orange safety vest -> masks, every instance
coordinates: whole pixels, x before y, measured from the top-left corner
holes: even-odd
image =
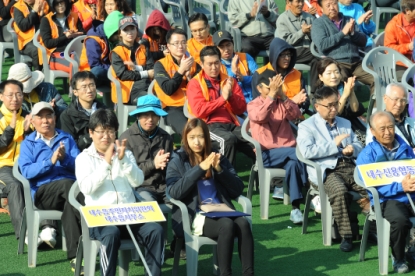
[[[203,76],[203,70],[202,70],[193,78],[197,80],[200,85],[202,92],[203,95],[206,100],[206,101],[210,101],[210,97],[206,81]],[[225,107],[231,116],[235,125],[240,126],[240,125],[239,121],[236,115],[232,112],[232,109],[230,103],[226,100]],[[220,86],[221,90],[222,90],[228,77],[227,75],[221,72],[220,73]],[[196,117],[191,110],[191,108],[189,104],[188,106],[188,110],[191,118],[192,117]],[[235,80],[232,85],[232,90],[236,82]],[[200,118],[205,121],[206,121],[206,118]]]
[[[301,85],[301,72],[293,68],[289,73],[285,76],[282,89],[286,96],[290,99],[292,98],[299,93],[302,88]],[[268,64],[262,67],[257,70],[258,74],[260,74],[266,70],[268,69],[274,71],[275,71],[271,64],[269,62]]]
[[[27,44],[32,41],[35,34],[35,30],[34,25],[32,28],[25,32],[21,31],[15,21],[12,26],[16,33],[18,40],[18,46],[19,50],[22,50],[26,45]],[[19,10],[26,18],[30,13],[31,12],[29,8],[26,3],[22,0],[18,0],[14,6],[12,7],[10,12],[13,19],[14,17],[14,10],[15,8]],[[47,2],[48,1],[44,1],[46,2],[44,10],[44,15],[48,14],[49,12],[49,6]],[[38,13],[38,14],[40,18],[40,14]]]
[[[158,84],[156,80],[155,84],[154,89],[157,96],[160,100],[162,104],[162,108],[165,108],[167,106],[184,106],[185,101],[186,97],[187,85],[188,81],[186,76],[184,75],[180,86],[176,92],[172,95],[165,94],[161,87]],[[169,54],[164,58],[159,61],[167,72],[171,79],[180,67],[174,62],[173,57]],[[197,68],[196,63],[193,64],[190,70],[190,75],[193,76]]]
[[[111,72],[112,76],[118,80],[121,84],[122,96],[122,102],[125,103],[129,102],[131,90],[134,83],[134,81],[127,80],[121,81],[117,76],[113,68],[111,66]],[[136,60],[136,64],[141,66],[145,66],[147,60],[146,53],[146,49],[144,45],[140,45],[137,49],[135,53]],[[131,51],[127,47],[119,45],[115,47],[112,51],[119,55],[123,61],[132,61],[130,57]],[[117,104],[117,96],[116,89],[115,85],[111,81],[111,97],[113,102]],[[130,71],[135,69],[130,67],[126,65],[126,66]],[[111,58],[111,52],[110,55]]]
[[[200,51],[206,46],[214,46],[213,39],[211,35],[209,35],[207,39],[206,38],[205,43],[201,43],[196,40],[197,39],[192,38],[188,40],[187,45],[187,50],[192,57],[193,57],[196,62],[197,63],[201,64],[200,61]]]
[[[53,21],[52,17],[55,13],[51,12],[44,17],[48,19],[51,30],[51,35],[52,39],[57,39],[59,36],[58,27],[54,21]],[[78,14],[73,12],[70,12],[67,18],[68,24],[68,28],[72,31],[76,32],[78,31],[77,26],[78,18]],[[52,48],[50,49],[46,47],[41,36],[39,35],[39,43],[44,47],[45,47],[47,56],[47,60],[48,64],[50,60],[50,57],[57,47]],[[43,60],[42,55],[40,49],[38,49],[39,60],[39,64],[43,65]]]
[[[240,53],[235,53],[235,55],[238,55],[239,59],[238,66],[239,70],[243,76],[249,76],[250,74],[249,68],[247,60],[246,55],[247,54],[243,53],[238,52]],[[221,72],[224,72],[222,73],[227,74],[227,70],[225,65],[222,64],[221,67]]]
[[[75,6],[78,12],[79,12],[81,17],[80,20],[83,21],[91,17],[92,12],[92,8],[87,4],[85,4],[83,0],[78,0],[77,2],[73,4],[74,8]],[[96,4],[97,9],[96,14],[96,19],[98,20],[102,20],[99,17],[101,13],[101,10],[99,2],[101,1],[97,1],[97,6]]]
[[[3,0],[3,3],[5,7],[10,3],[10,0]],[[4,19],[0,17],[0,21],[1,21]]]
[[[87,56],[86,43],[87,39],[94,39],[100,46],[102,52],[101,57],[100,57],[102,61],[107,55],[109,51],[109,49],[106,44],[105,40],[97,36],[87,36],[84,40],[83,44],[83,48],[81,53],[80,60],[79,71],[90,71],[91,69],[88,60]]]

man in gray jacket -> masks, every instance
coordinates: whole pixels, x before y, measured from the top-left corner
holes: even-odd
[[[229,20],[234,28],[235,27],[240,28],[242,35],[242,47],[241,52],[247,53],[255,58],[261,50],[268,50],[271,42],[274,37],[275,27],[274,28],[278,15],[278,9],[274,0],[265,0],[262,2],[254,0],[247,0],[243,1],[239,0],[229,0],[228,11]]]
[[[385,106],[385,111],[391,113],[395,120],[395,134],[399,135],[405,142],[413,148],[415,148],[415,119],[408,117],[406,117],[404,112],[408,99],[407,92],[404,86],[398,83],[390,83],[386,88],[385,96],[384,94],[383,99]],[[373,141],[373,137],[372,133],[368,127],[366,134],[366,145]]]
[[[323,15],[319,18],[313,21],[313,27],[311,33],[311,37],[317,48],[319,53],[324,56],[330,57],[339,62],[344,80],[355,75],[357,80],[365,84],[370,85],[372,94],[374,90],[374,81],[372,75],[363,70],[362,65],[362,58],[359,54],[359,47],[365,47],[367,40],[366,35],[360,31],[359,26],[356,24],[354,19],[339,12],[338,0],[318,0],[319,5],[322,7]]]

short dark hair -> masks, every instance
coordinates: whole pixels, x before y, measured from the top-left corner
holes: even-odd
[[[119,126],[118,120],[114,112],[110,109],[98,109],[91,115],[88,126],[89,130],[95,130],[98,126],[102,126],[105,129],[112,128],[116,131],[118,130]]]
[[[314,97],[316,102],[321,101],[333,95],[336,95],[337,97],[338,91],[334,88],[326,86],[323,86],[323,87],[319,89],[314,93]]]
[[[76,90],[77,88],[77,82],[80,81],[87,79],[92,79],[96,84],[96,79],[94,74],[89,71],[80,71],[76,73],[72,76],[71,83],[71,85],[72,89]]]
[[[221,55],[219,49],[215,46],[206,46],[201,50],[200,54],[200,58],[202,63],[204,62],[204,57],[209,56],[218,56],[219,60],[221,57]]]
[[[184,35],[187,41],[187,33],[182,29],[178,28],[174,28],[174,29],[169,30],[166,35],[166,40],[169,44],[170,42],[171,36],[175,34],[182,35]]]
[[[401,6],[401,10],[404,14],[406,11],[406,10],[413,11],[415,8],[415,1],[413,0],[401,0],[400,4]]]
[[[318,0],[318,4],[321,8],[322,6],[322,2],[325,0]],[[337,0],[336,0],[337,2],[339,1]]]
[[[188,20],[188,25],[189,27],[191,23],[198,21],[203,21],[207,27],[208,23],[208,19],[206,15],[202,13],[194,13],[193,16],[192,14]]]
[[[23,91],[23,85],[20,81],[11,79],[10,80],[6,80],[0,83],[0,94],[3,94],[5,89],[7,85],[11,84],[19,86],[20,89],[22,93]]]

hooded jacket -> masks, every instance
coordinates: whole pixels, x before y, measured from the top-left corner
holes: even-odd
[[[62,113],[59,119],[59,126],[62,130],[66,132],[72,136],[76,142],[78,147],[81,152],[90,146],[92,142],[89,132],[89,126],[88,128],[90,118],[80,105],[76,97],[74,99],[70,104],[68,108]],[[103,108],[107,107],[100,102],[95,100],[96,105],[96,109]]]
[[[384,152],[383,147],[374,137],[373,141],[366,146],[361,152],[358,157],[356,161],[357,166],[365,164],[368,164],[380,162],[387,162],[388,158],[386,157]],[[375,187],[379,194],[379,199],[380,203],[389,200],[396,200],[401,202],[405,204],[410,204],[406,194],[403,190],[402,183],[400,182],[392,182],[391,184],[382,186]],[[415,158],[413,150],[399,135],[395,134],[395,140],[399,143],[399,147],[395,155],[393,160],[409,160]],[[368,193],[371,201],[371,205],[374,205],[372,193]],[[413,200],[415,200],[415,193],[410,193]],[[360,179],[362,177],[359,175]]]
[[[183,202],[187,207],[189,214],[189,219],[192,224],[195,217],[196,212],[199,207],[197,181],[203,178],[206,173],[199,165],[192,167],[189,160],[189,156],[181,148],[177,153],[173,153],[171,161],[168,163],[166,175],[167,179],[167,187],[166,194]],[[223,154],[220,159],[221,172],[217,172],[213,169],[213,177],[217,192],[217,197],[230,208],[235,209],[231,201],[241,195],[243,191],[244,185],[242,181],[237,175],[235,170]],[[172,219],[172,227],[176,236],[183,237],[182,215],[179,208],[173,204]]]
[[[260,94],[256,87],[258,83],[259,74],[268,69],[275,71],[278,66],[278,58],[281,53],[287,50],[291,51],[291,59],[288,67],[284,76],[283,90],[287,97],[291,99],[294,96],[299,93],[302,88],[301,74],[298,70],[294,69],[297,57],[296,49],[289,44],[285,41],[279,38],[274,38],[270,45],[269,60],[268,64],[258,69],[254,74],[252,80],[252,94],[253,100],[260,95]]]
[[[108,70],[111,64],[109,59],[110,47],[109,42],[106,36],[104,31],[103,22],[95,20],[92,25],[91,29],[87,32],[87,36],[85,40],[80,59],[80,69],[87,68],[91,69],[95,67],[100,67],[105,70]]]
[[[132,152],[138,166],[143,171],[144,177],[144,181],[140,187],[149,189],[158,193],[164,193],[166,186],[166,170],[156,169],[154,163],[154,158],[160,150],[164,150],[165,153],[172,153],[173,149],[173,140],[171,136],[161,128],[159,126],[155,136],[151,139],[144,133],[140,130],[136,121],[132,126],[122,133],[119,139],[122,140],[127,139],[127,149]]]
[[[163,29],[167,32],[171,29],[171,27],[168,21],[164,15],[163,13],[158,10],[154,10],[149,16],[145,29],[145,33],[147,33],[142,37],[147,40],[148,40],[151,53],[152,52],[158,52],[156,57],[155,55],[155,60],[158,60],[164,57],[163,51],[167,46],[167,41],[166,44],[160,44],[147,35],[146,34],[148,33],[148,29],[152,27],[159,27]]]
[[[413,39],[410,35],[415,33],[415,25],[407,22],[403,13],[399,13],[390,20],[386,26],[385,31],[384,42],[384,46],[391,48],[399,52],[404,55],[409,59],[413,61],[412,55],[413,51],[408,48],[409,44],[413,44]]]
[[[79,150],[72,136],[58,129],[55,129],[58,134],[53,140],[50,147],[41,139],[36,139],[37,131],[35,131],[25,138],[25,140],[21,143],[20,154],[18,161],[19,167],[23,177],[29,180],[31,188],[31,194],[33,199],[36,192],[40,186],[62,179],[71,179],[76,180],[75,175],[75,159],[79,153]],[[55,164],[52,164],[51,158],[53,154],[59,147],[61,142],[65,144],[65,156],[62,161],[58,160]]]

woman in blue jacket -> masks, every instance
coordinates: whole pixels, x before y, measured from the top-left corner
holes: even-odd
[[[218,264],[221,275],[232,275],[231,267],[234,238],[238,238],[238,250],[242,265],[242,275],[254,275],[253,268],[253,237],[249,222],[243,217],[233,217],[209,218],[200,214],[199,206],[202,202],[223,203],[232,209],[235,209],[231,201],[241,195],[244,185],[227,159],[218,153],[212,152],[209,131],[205,122],[196,118],[189,121],[184,128],[182,136],[182,148],[174,154],[167,168],[167,193],[173,198],[181,201],[188,207],[189,219],[192,223],[192,234],[205,236],[217,241]],[[173,229],[177,237],[184,237],[181,214],[177,206],[173,206],[172,218]]]

